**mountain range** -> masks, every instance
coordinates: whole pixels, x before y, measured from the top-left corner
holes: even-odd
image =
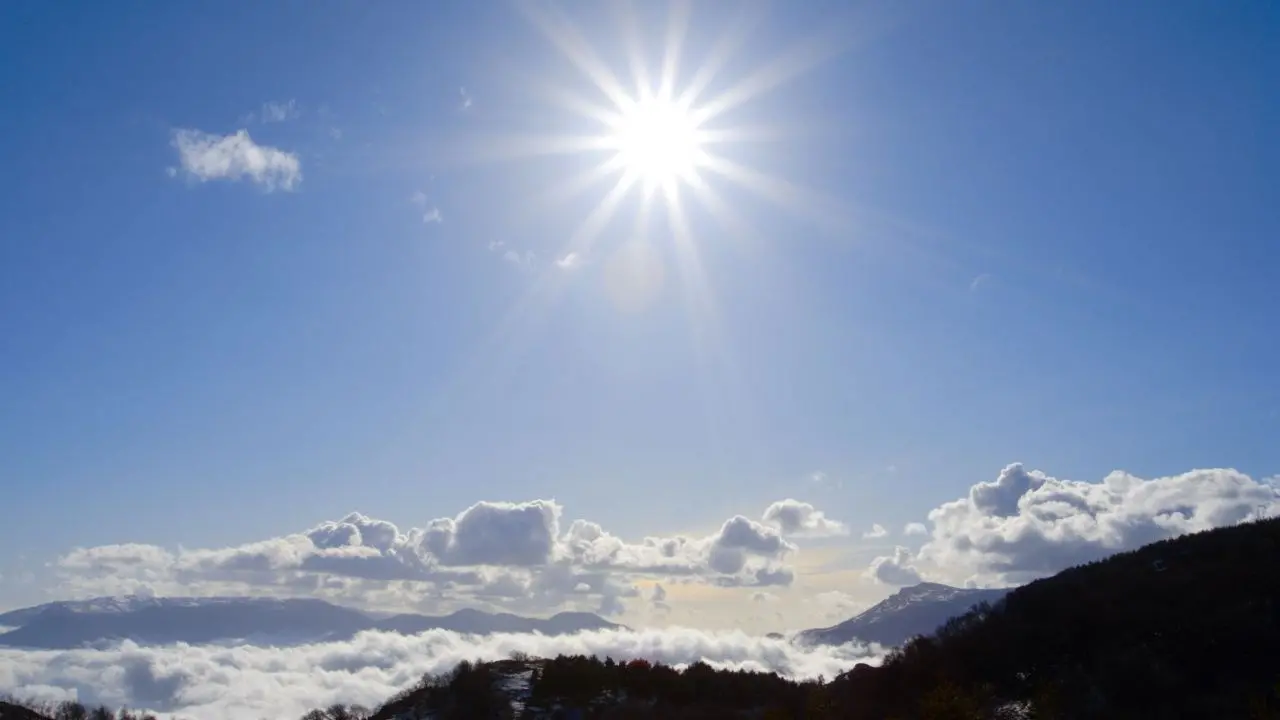
[[[994,603],[1008,593],[1013,588],[985,589],[958,588],[936,583],[923,582],[916,585],[903,588],[888,598],[854,617],[831,627],[807,630],[797,634],[798,642],[813,645],[839,645],[850,642],[876,643],[886,647],[896,647],[902,645],[915,636],[930,634],[952,617],[962,615],[975,605],[983,602]]]
[[[190,598],[125,596],[50,603],[0,614],[0,627],[12,628],[0,635],[0,645],[48,649],[62,649],[124,639],[146,644],[242,642],[261,645],[286,645],[347,639],[361,631],[374,630],[412,634],[440,628],[466,634],[519,633],[570,634],[586,630],[614,629],[623,627],[591,613],[565,612],[543,619],[465,609],[443,616],[411,614],[380,616],[314,599],[288,599],[237,597]]]
[[[414,614],[376,614],[336,605],[317,599],[286,599],[243,597],[171,597],[125,596],[49,603],[0,614],[0,645],[34,648],[61,649],[125,639],[144,644],[204,644],[238,642],[261,645],[287,645],[347,639],[364,630],[375,630],[412,635],[438,628],[468,634],[517,633],[570,634],[586,630],[614,629],[623,627],[591,613],[565,612],[544,619],[466,609],[442,616]],[[951,617],[961,615],[976,603],[996,601],[1009,591],[957,588],[935,583],[923,583],[903,589],[859,615],[831,627],[806,630],[797,634],[797,641],[809,645],[838,645],[850,642],[876,643],[888,647],[900,646],[915,636],[931,633]]]

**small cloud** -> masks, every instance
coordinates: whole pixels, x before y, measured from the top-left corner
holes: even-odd
[[[460,104],[460,108],[463,110],[469,109],[473,103],[473,99],[465,87],[459,88]]]
[[[873,524],[871,529],[863,533],[863,538],[870,539],[877,539],[885,537],[889,534],[886,528],[879,524]]]
[[[562,269],[569,270],[579,267],[582,263],[581,256],[575,252],[570,252],[556,261],[556,265]]]
[[[269,192],[278,189],[292,191],[302,179],[299,159],[295,154],[255,143],[245,129],[224,137],[192,129],[178,129],[173,131],[171,144],[177,150],[181,169],[189,178],[202,182],[214,180],[238,181],[247,179]]]
[[[343,133],[341,129],[336,127],[330,127],[328,131],[329,136],[334,140],[341,140],[343,136]]]
[[[752,594],[751,599],[757,603],[773,603],[779,600],[778,596],[772,593],[764,591],[757,591]]]
[[[531,267],[535,259],[535,255],[532,251],[528,251],[523,255],[513,249],[509,249],[504,253],[503,258],[508,262],[524,267]]]
[[[833,478],[824,471],[819,470],[810,474],[809,479],[814,484],[838,488],[842,488],[842,481],[836,478]]]
[[[991,277],[990,274],[984,273],[973,278],[969,285],[970,292],[976,291],[980,286],[989,281]]]
[[[300,117],[301,109],[294,98],[286,101],[269,101],[262,104],[259,110],[249,112],[241,116],[239,120],[242,124],[260,123],[264,124],[285,122]]]
[[[273,101],[264,103],[261,110],[260,116],[263,123],[278,123],[298,118],[302,114],[294,98],[283,102]]]
[[[493,240],[488,243],[488,249],[491,251],[495,251],[500,249],[506,244],[500,240]]]
[[[913,536],[927,535],[928,533],[927,527],[923,523],[915,522],[911,522],[906,524],[903,531],[904,535]]]
[[[438,207],[429,204],[429,200],[426,194],[422,190],[417,190],[409,197],[409,202],[413,205],[423,210],[422,220],[424,224],[443,223],[443,218],[442,213]]]

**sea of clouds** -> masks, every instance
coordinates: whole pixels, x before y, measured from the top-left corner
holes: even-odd
[[[774,671],[798,678],[832,677],[860,662],[878,663],[882,654],[880,648],[861,646],[802,648],[782,639],[753,636],[738,631],[712,632],[681,628],[586,632],[568,636],[549,637],[535,634],[498,634],[476,638],[438,629],[413,636],[367,631],[350,640],[289,647],[220,646],[140,646],[130,641],[94,649],[41,651],[0,648],[0,690],[25,699],[55,700],[69,699],[157,711],[162,716],[197,720],[296,719],[309,710],[338,702],[374,707],[428,673],[446,672],[462,660],[500,660],[518,651],[542,658],[571,653],[619,659],[641,658],[678,666],[701,660],[721,668]]]

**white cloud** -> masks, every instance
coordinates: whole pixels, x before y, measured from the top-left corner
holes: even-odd
[[[473,104],[473,98],[466,88],[464,87],[460,88],[459,87],[460,108],[464,110],[469,109]]]
[[[556,261],[556,265],[562,269],[569,270],[579,267],[582,263],[581,256],[575,252],[570,252]]]
[[[909,536],[928,535],[928,527],[922,523],[916,522],[911,522],[904,525],[903,534]]]
[[[443,673],[461,661],[502,659],[517,651],[544,657],[566,654],[582,654],[619,659],[642,658],[679,666],[701,660],[721,668],[777,671],[797,678],[832,677],[860,662],[879,662],[868,649],[855,646],[800,648],[786,642],[734,632],[715,633],[678,628],[660,630],[591,632],[559,637],[519,634],[470,637],[437,630],[414,636],[367,632],[348,641],[283,648],[190,646],[142,647],[129,642],[110,648],[63,651],[28,651],[0,648],[0,686],[19,696],[76,697],[82,701],[171,713],[198,720],[240,720],[246,717],[299,717],[308,710],[338,702],[376,706],[426,673]]]
[[[439,517],[409,530],[356,512],[299,532],[227,548],[180,548],[172,550],[142,543],[72,549],[55,564],[65,592],[75,596],[148,592],[160,594],[252,594],[286,596],[314,595],[340,603],[379,609],[406,610],[479,606],[518,612],[542,612],[557,609],[590,609],[592,600],[609,612],[621,611],[625,599],[638,597],[637,581],[696,583],[720,587],[755,587],[792,584],[795,572],[786,564],[798,548],[775,527],[739,515],[728,519],[714,532],[704,536],[647,537],[637,542],[623,541],[592,521],[578,519],[564,525],[562,507],[551,499],[522,502],[479,502],[453,517]],[[808,527],[820,527],[825,520],[808,515]]]
[[[239,121],[244,124],[251,124],[257,122],[264,124],[285,122],[299,118],[302,113],[301,108],[294,98],[286,101],[269,101],[262,104],[259,110],[247,113],[241,117]]]
[[[429,204],[429,198],[422,190],[415,190],[410,197],[409,202],[423,211],[422,220],[424,224],[439,223],[443,223],[443,218],[442,213],[438,207]]]
[[[879,524],[873,524],[871,529],[863,533],[863,538],[868,539],[878,539],[886,537],[889,534],[887,529]]]
[[[983,273],[973,278],[969,286],[970,291],[976,291],[980,286],[989,281],[991,277],[989,274]]]
[[[261,122],[266,123],[278,123],[298,118],[302,112],[293,98],[286,101],[271,101],[263,104],[260,114]]]
[[[192,129],[173,130],[172,145],[177,150],[181,169],[187,177],[202,182],[217,180],[237,181],[248,180],[270,192],[276,189],[293,190],[302,180],[300,161],[296,155],[271,147],[256,144],[245,129],[230,135],[221,136]]]
[[[848,532],[846,527],[840,522],[827,518],[823,512],[817,509],[811,504],[788,498],[774,503],[767,507],[763,515],[764,522],[779,529],[784,535],[805,536],[812,537],[844,535]]]
[[[526,251],[523,255],[515,249],[508,249],[503,255],[503,259],[513,264],[523,267],[531,267],[535,260],[535,254],[531,251]]]
[[[886,585],[901,586],[915,585],[923,580],[917,569],[912,566],[913,556],[907,548],[899,546],[895,550],[893,556],[881,556],[874,559],[868,570],[868,574],[877,581]]]
[[[1280,492],[1274,479],[1257,480],[1232,469],[1194,470],[1178,475],[1147,480],[1116,470],[1099,482],[1063,481],[1013,463],[1004,469],[994,481],[974,484],[965,497],[942,505],[928,514],[933,533],[916,558],[916,567],[928,567],[946,581],[991,585],[1017,584],[1055,573],[1063,569],[1174,536],[1280,514]]]
[[[834,478],[824,471],[819,470],[809,474],[809,479],[813,484],[841,489],[843,485],[842,481],[838,478]]]
[[[858,600],[846,593],[836,590],[818,593],[807,601],[811,604],[817,606],[821,619],[829,621],[842,621],[867,608],[867,604]]]

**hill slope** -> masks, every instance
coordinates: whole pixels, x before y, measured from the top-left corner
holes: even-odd
[[[992,707],[992,703],[1032,702],[1044,716],[1110,718],[1280,717],[1272,686],[1280,677],[1280,657],[1268,649],[1280,646],[1280,520],[1266,520],[1167,540],[1070,570],[1013,590],[992,606],[979,608],[949,622],[934,636],[913,640],[886,659],[881,668],[860,667],[838,679],[838,694],[847,700],[847,718],[919,717],[939,708]]]
[[[802,631],[796,638],[805,644],[838,645],[854,641],[879,644],[888,647],[900,646],[914,636],[932,633],[950,618],[964,613],[981,602],[995,602],[1005,595],[1010,589],[977,589],[957,588],[935,583],[922,583],[903,589],[857,616],[831,627]]]

